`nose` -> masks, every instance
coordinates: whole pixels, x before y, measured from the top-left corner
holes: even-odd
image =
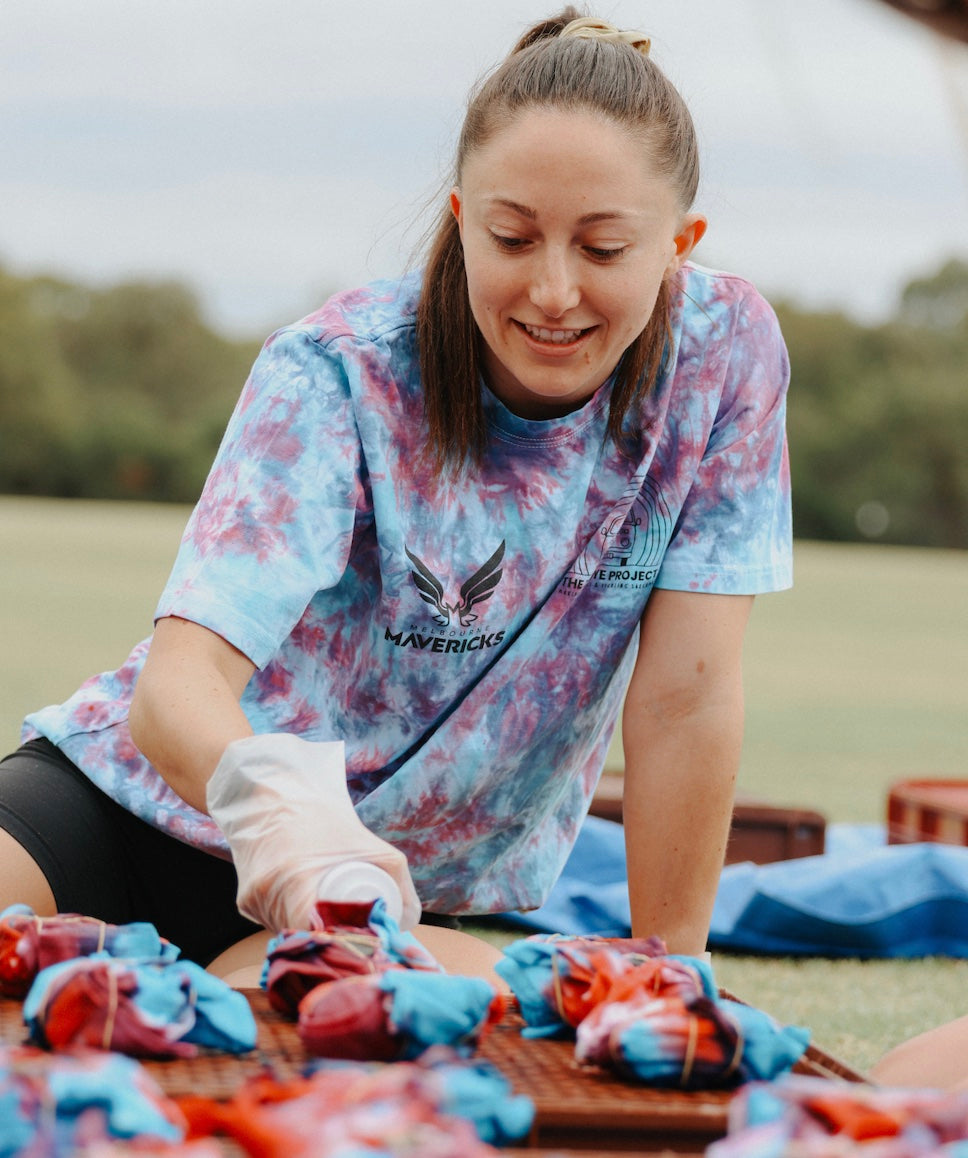
[[[568,253],[547,248],[537,259],[533,269],[529,297],[532,303],[548,319],[557,319],[578,305],[581,299],[580,287]]]

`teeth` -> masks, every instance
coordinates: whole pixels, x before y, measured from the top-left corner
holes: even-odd
[[[530,335],[538,340],[558,344],[566,344],[576,340],[581,336],[582,330],[553,330],[546,328],[533,326],[525,324],[524,328]]]

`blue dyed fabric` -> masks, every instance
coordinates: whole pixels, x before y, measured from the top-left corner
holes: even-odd
[[[933,955],[968,957],[968,848],[929,843],[883,845],[854,841],[851,846],[822,855],[764,865],[736,864],[723,870],[710,933],[710,946],[747,952],[838,957],[909,958]]]
[[[168,1101],[140,1063],[118,1054],[90,1053],[77,1057],[49,1056],[28,1048],[0,1049],[0,1155],[28,1154],[54,1158],[80,1153],[80,1143],[137,1138],[143,1143],[174,1143],[185,1139],[184,1123],[175,1106]]]
[[[412,1047],[407,1056],[414,1056],[434,1045],[447,1045],[458,1049],[465,1045],[471,1048],[476,1044],[496,995],[494,988],[482,978],[407,970],[389,970],[380,977],[379,987],[390,996],[390,1021],[395,1030],[409,1039]]]
[[[968,848],[938,844],[886,845],[883,825],[832,824],[827,827],[827,851],[822,855],[760,865],[746,862],[724,866],[721,876],[710,929],[709,948],[765,954],[873,958],[913,958],[938,954],[968,959]],[[629,936],[630,930],[623,828],[614,822],[588,816],[562,874],[544,905],[534,911],[507,913],[504,917],[527,928],[570,935]]]

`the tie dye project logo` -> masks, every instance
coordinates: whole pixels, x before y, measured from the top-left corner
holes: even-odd
[[[641,489],[626,495],[601,527],[592,542],[563,580],[561,585],[564,591],[575,594],[587,587],[600,588],[646,588],[654,583],[673,529],[672,517],[657,485],[649,478]]]
[[[472,629],[479,617],[478,608],[492,596],[503,576],[502,566],[506,545],[503,540],[488,560],[461,584],[456,598],[449,594],[440,578],[416,555],[407,548],[406,553],[411,565],[411,577],[421,599],[432,607],[431,618],[440,629],[447,629],[448,635],[428,635],[415,631],[395,633],[386,628],[385,639],[397,646],[443,653],[462,653],[499,645],[504,639],[505,631],[467,635],[465,629]]]

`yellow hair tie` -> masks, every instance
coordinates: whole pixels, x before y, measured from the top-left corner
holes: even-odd
[[[641,33],[636,31],[623,31],[604,21],[593,17],[583,17],[572,21],[561,30],[560,37],[575,37],[583,39],[596,39],[611,43],[626,43],[644,55],[648,56],[652,42]]]

